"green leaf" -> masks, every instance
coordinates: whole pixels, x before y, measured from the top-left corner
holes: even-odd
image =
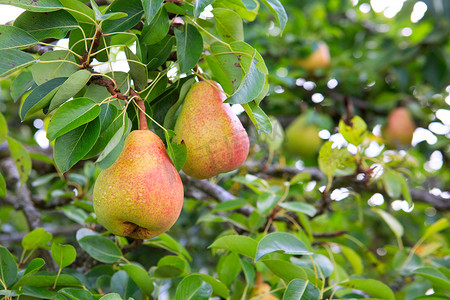
[[[55,78],[43,84],[36,87],[23,101],[20,111],[20,116],[22,120],[27,118],[45,107],[49,104],[52,98],[59,88],[66,80],[68,78]]]
[[[259,135],[263,132],[268,134],[272,133],[272,125],[269,118],[261,108],[254,102],[249,102],[251,103],[242,104],[243,107],[250,118],[252,122],[258,131]]]
[[[262,1],[271,11],[274,14],[278,21],[280,26],[281,31],[282,33],[284,29],[287,22],[288,18],[287,14],[283,6],[280,2],[279,0],[262,0]]]
[[[423,277],[429,280],[433,285],[434,286],[442,288],[445,290],[449,291],[450,289],[450,282],[448,278],[443,273],[438,270],[434,268],[428,267],[423,267],[425,268],[420,268],[415,270],[414,273]]]
[[[150,24],[154,18],[155,18],[157,13],[160,11],[163,4],[163,0],[142,0],[142,4],[144,9],[144,14],[146,21],[145,19],[146,24]]]
[[[320,300],[320,291],[311,284],[306,281],[299,279],[293,279],[288,285],[282,299],[285,300]]]
[[[190,261],[192,261],[192,258],[188,252],[181,243],[177,241],[168,235],[169,234],[164,233],[153,239],[144,242],[145,245],[149,245],[161,248],[169,251],[175,254],[179,254],[186,258]]]
[[[172,278],[183,277],[189,274],[190,270],[187,261],[183,257],[177,256],[168,255],[158,260],[157,268],[154,273],[154,277],[161,278]]]
[[[310,174],[306,172],[301,172],[295,175],[295,176],[291,178],[290,183],[291,186],[302,182],[307,182],[311,180],[311,174]]]
[[[212,293],[212,289],[211,285],[203,281],[201,275],[191,275],[186,277],[181,281],[177,287],[176,292],[176,300],[186,300],[184,299],[198,300],[209,299]]]
[[[6,142],[8,132],[8,128],[6,120],[2,113],[0,111],[0,144],[2,144],[5,140]]]
[[[202,53],[203,49],[203,40],[201,35],[195,26],[191,24],[186,24],[186,26],[181,29],[176,28],[174,29],[177,45],[177,55],[180,67],[180,73],[186,73],[194,67],[197,63]]]
[[[78,24],[75,18],[69,13],[63,10],[57,10],[59,11],[47,12],[38,12],[26,11],[19,16],[14,22],[14,26],[22,29],[32,35],[35,39],[40,40],[47,38],[61,39],[65,37],[68,31],[77,28]],[[45,23],[41,21],[45,19]]]
[[[247,283],[250,284],[251,284],[254,282],[256,274],[255,270],[252,264],[246,260],[244,259],[240,259],[241,266]]]
[[[303,213],[311,217],[312,217],[317,213],[317,209],[313,206],[309,204],[298,202],[284,202],[279,204],[279,206],[285,209],[295,212]]]
[[[28,0],[13,0],[15,1],[7,0],[0,0],[0,4],[14,5],[14,6],[22,8],[31,11],[39,12],[52,11],[58,10],[63,8],[61,4],[58,0],[35,0],[31,2]]]
[[[28,90],[34,85],[35,85],[35,81],[33,79],[32,73],[30,69],[28,68],[24,70],[14,79],[14,80],[11,85],[10,90],[11,97],[13,98],[14,102],[15,102]]]
[[[144,12],[142,5],[141,0],[116,0],[111,4],[106,12],[107,13],[120,12],[128,14],[126,17],[116,20],[108,20],[103,22],[102,28],[104,33],[121,32],[126,31],[130,29],[140,22]]]
[[[66,9],[70,9],[69,13],[81,24],[82,23],[91,23],[93,22],[89,18],[95,19],[95,14],[91,8],[90,8],[82,2],[69,0],[58,0]]]
[[[64,104],[56,111],[52,117],[48,126],[47,133],[47,138],[51,141],[60,136],[86,123],[91,121],[97,117],[100,113],[100,106],[92,100],[88,98],[77,98]]]
[[[15,282],[17,276],[18,270],[17,265],[13,257],[9,251],[5,248],[1,246],[0,247],[0,279],[1,281],[0,286],[6,289],[13,283]]]
[[[402,175],[399,173],[391,169],[387,168],[383,171],[382,177],[383,183],[386,191],[388,195],[392,198],[396,198],[400,196],[401,192],[401,183],[402,179],[404,179]]]
[[[245,75],[240,85],[233,95],[225,101],[232,104],[240,104],[247,103],[251,101],[257,97],[263,88],[265,81],[265,75],[260,72],[256,66],[257,61],[253,60],[248,71]],[[254,54],[256,56],[256,50]]]
[[[7,140],[11,155],[14,160],[17,169],[20,177],[21,184],[24,184],[26,182],[31,171],[32,163],[30,156],[26,149],[16,140],[10,137],[7,137]]]
[[[72,300],[77,300],[81,299],[86,300],[92,300],[94,299],[92,293],[86,290],[74,288],[64,288],[58,291],[60,293],[68,298]]]
[[[187,155],[187,151],[186,146],[183,142],[180,144],[174,143],[176,142],[171,142],[171,136],[168,131],[165,131],[166,142],[167,146],[167,151],[177,171],[179,172],[184,165],[186,161]],[[172,137],[174,133],[172,131]]]
[[[364,139],[367,134],[367,125],[361,117],[357,116],[356,116],[352,118],[351,122],[351,126],[347,125],[343,120],[340,120],[339,125],[339,132],[343,135],[347,142],[356,146],[358,146],[362,143]]]
[[[404,198],[407,202],[409,204],[409,208],[413,207],[413,203],[408,183],[405,177],[403,175],[402,178],[400,181],[401,188],[401,192]]]
[[[115,243],[109,239],[105,237],[97,235],[89,235],[82,238],[77,241],[83,249],[92,257],[97,260],[104,263],[115,263],[122,259],[122,253]]]
[[[97,118],[92,121],[77,128],[59,137],[55,140],[54,155],[55,163],[63,174],[74,165],[85,156],[94,145],[99,135],[100,129],[100,120]]]
[[[212,213],[221,211],[225,211],[236,210],[241,207],[247,204],[247,201],[246,201],[242,199],[236,199],[238,200],[233,200],[224,202],[217,204],[215,208],[211,211]]]
[[[47,272],[38,272],[36,275],[25,278],[22,283],[22,286],[43,287],[52,287],[58,277],[55,275],[51,275]],[[74,276],[66,274],[60,274],[60,275],[57,281],[57,287],[63,286],[67,286],[82,287],[82,284]]]
[[[299,255],[308,255],[312,254],[303,243],[303,242],[293,235],[288,233],[280,232],[275,232],[269,234],[261,239],[258,244],[255,257],[255,262],[262,258],[264,256],[270,253],[277,251],[282,251],[286,254]]]
[[[68,51],[64,50],[56,50],[44,53],[40,58],[38,63],[32,66],[32,70],[33,78],[38,85],[41,85],[45,83],[54,78],[61,77],[69,77],[79,69],[76,64],[74,55]]]
[[[404,229],[400,222],[393,216],[390,214],[380,209],[376,208],[372,208],[372,210],[378,214],[388,225],[398,239],[402,237],[404,233]]]
[[[228,43],[235,41],[244,41],[244,36],[243,23],[241,17],[235,12],[233,10],[221,8],[215,8],[213,11],[216,28],[217,32],[224,41]]]
[[[356,275],[360,275],[363,271],[363,262],[361,258],[356,251],[355,251],[351,248],[341,245],[340,246],[342,253],[348,261],[351,264]]]
[[[394,294],[388,286],[381,282],[376,280],[370,279],[351,279],[344,282],[339,283],[339,285],[350,288],[360,290],[368,294],[373,297],[388,300],[395,300]]]
[[[137,285],[146,296],[150,297],[154,289],[153,283],[148,273],[141,267],[137,265],[131,264],[122,264],[121,266],[123,270],[125,270],[127,273]]]
[[[249,237],[245,236],[233,235],[224,236],[217,239],[214,243],[209,246],[209,248],[219,248],[238,253],[239,254],[245,255],[251,258],[255,258],[256,250],[257,246],[257,242]]]
[[[110,154],[112,154],[115,150],[125,138],[127,134],[131,128],[130,120],[127,117],[125,124],[121,125],[122,121],[122,118],[118,118],[114,123],[107,131],[104,135],[104,140],[108,141],[106,145],[96,162],[99,163],[103,161],[108,158]],[[119,125],[119,128],[115,131],[116,125]],[[109,142],[107,138],[112,135],[109,140]]]
[[[282,197],[272,193],[264,193],[260,195],[259,196],[257,202],[257,209],[259,214],[263,216],[269,213],[277,203],[277,202]]]
[[[214,2],[214,0],[196,0],[194,3],[194,17],[197,18],[198,18],[203,11],[206,7]]]
[[[76,258],[76,251],[74,247],[70,245],[62,245],[57,243],[53,243],[51,249],[51,253],[53,258],[56,263],[61,269],[73,263]]]
[[[149,25],[145,25],[142,31],[141,38],[142,43],[148,45],[152,45],[161,41],[167,34],[169,30],[169,20],[167,12],[163,5],[157,12],[154,18]]]
[[[26,250],[31,250],[39,248],[45,248],[48,242],[52,241],[52,234],[51,234],[47,232],[42,228],[38,228],[28,233],[22,240],[22,247]]]
[[[115,293],[112,293],[105,295],[100,298],[99,300],[122,300],[122,299],[119,294]]]
[[[421,238],[425,239],[433,235],[438,232],[443,230],[449,227],[449,223],[447,219],[446,218],[442,218],[435,222],[427,228],[425,233],[423,237]]]
[[[0,290],[0,295],[3,296],[12,297],[16,297],[23,294],[23,292],[21,291],[2,290]]]
[[[175,43],[175,37],[168,35],[157,43],[148,48],[147,53],[148,51],[148,59],[149,63],[147,65],[148,70],[154,70],[158,67],[162,65],[167,59],[172,51],[173,46]]]
[[[125,47],[125,52],[127,59],[128,64],[130,68],[130,74],[132,79],[133,79],[135,86],[139,91],[145,89],[147,86],[147,70],[146,66],[140,63],[140,59],[127,47]]]
[[[70,76],[61,86],[56,93],[50,103],[49,111],[52,111],[57,108],[66,101],[77,93],[84,87],[91,77],[91,73],[87,70],[79,70]]]
[[[6,182],[2,174],[0,172],[0,197],[6,197]]]
[[[45,261],[41,258],[34,258],[28,265],[23,276],[14,284],[13,289],[17,289],[23,285],[22,283],[28,279],[26,278],[32,277],[36,273],[45,265]],[[25,292],[24,288],[21,290]]]
[[[276,259],[272,260],[263,260],[262,262],[277,276],[286,281],[290,281],[296,279],[300,279],[307,280],[308,278],[307,274],[302,267],[293,264],[283,260]]]
[[[221,256],[217,265],[217,269],[219,280],[225,284],[225,285],[230,286],[231,284],[237,277],[241,271],[240,259],[238,254],[232,252],[227,255]]]
[[[183,102],[187,93],[195,82],[195,78],[191,78],[184,83],[180,90],[179,96],[177,101],[168,111],[164,119],[164,123],[163,124],[165,128],[172,129],[174,128],[176,120],[176,114],[179,108]]]
[[[259,6],[259,2],[255,0],[216,0],[214,3],[214,7],[223,7],[227,8],[232,9],[235,11],[244,19],[251,22],[255,19],[258,14]]]
[[[226,299],[229,298],[229,291],[226,285],[225,285],[221,282],[210,275],[197,273],[194,273],[190,275],[200,275],[204,282],[205,282],[211,285],[214,294],[221,297]]]
[[[4,25],[0,25],[0,49],[12,49],[16,48],[21,49],[27,48],[32,46],[38,42],[35,38],[25,31],[19,28],[14,26]]]
[[[210,47],[211,55],[205,56],[205,59],[209,66],[214,76],[219,82],[224,90],[227,94],[231,94],[238,89],[239,85],[242,81],[243,73],[240,63],[237,56],[230,52],[230,48],[218,42],[211,44]]]
[[[7,74],[15,71],[25,67],[34,62],[36,60],[30,54],[14,49],[5,49],[0,51],[0,57],[2,58],[0,61],[0,78]]]
[[[306,267],[312,270],[317,270],[319,278],[328,278],[334,271],[334,266],[330,259],[326,256],[321,254],[314,254],[308,257],[306,256],[300,257],[302,258],[291,257],[291,262],[296,265],[302,267]]]
[[[324,173],[329,177],[333,176],[339,169],[353,168],[355,164],[354,159],[350,152],[345,148],[338,149],[336,148],[332,149],[333,142],[330,141],[323,144],[319,152],[319,156],[318,161],[320,170]]]

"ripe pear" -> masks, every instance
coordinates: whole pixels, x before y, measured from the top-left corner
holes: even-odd
[[[332,121],[328,116],[320,114],[310,110],[308,110],[294,120],[286,129],[286,144],[287,150],[294,154],[298,155],[303,158],[312,158],[317,154],[323,141],[319,136],[319,132],[324,128],[329,129],[332,125]]]
[[[174,140],[179,143],[183,142],[186,146],[187,150],[187,158],[184,167],[182,168],[185,173],[194,178],[201,179],[209,178],[221,173],[229,172],[238,168],[244,162],[247,157],[249,149],[249,138],[243,126],[237,116],[233,113],[229,104],[223,102],[227,97],[218,83],[213,81],[201,81],[194,83],[185,98],[184,103],[177,120],[174,129],[176,135]]]
[[[394,147],[410,146],[412,141],[413,134],[416,127],[414,122],[408,110],[404,107],[400,107],[395,109],[391,112],[387,118],[387,124],[382,130],[382,134],[385,140],[387,146],[391,148]]]
[[[183,187],[180,177],[170,159],[160,138],[149,130],[137,130],[131,132],[126,139],[121,154],[113,165],[99,174],[94,187],[93,198],[94,209],[100,223],[113,234],[120,236],[126,236],[138,239],[147,239],[161,234],[168,230],[176,222],[182,208],[184,196]]]
[[[264,282],[260,273],[261,272],[257,272],[256,275],[255,284],[250,294],[250,299],[254,298],[260,300],[277,300],[279,299],[270,293],[271,287],[270,285]]]
[[[301,67],[311,72],[318,68],[325,68],[329,66],[330,62],[330,54],[329,49],[326,43],[322,42],[318,42],[315,46],[316,46],[316,48],[311,55],[303,59],[300,59],[296,60],[296,64]]]

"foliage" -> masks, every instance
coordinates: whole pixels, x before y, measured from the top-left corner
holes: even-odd
[[[0,4],[11,4],[26,10],[11,24],[0,26],[0,169],[0,296],[4,299],[206,299],[213,297],[228,299],[450,299],[450,249],[448,214],[450,209],[449,84],[450,57],[449,52],[450,4],[445,1],[405,1],[398,14],[374,12],[376,1],[306,0],[202,0],[191,1],[133,0],[99,1],[56,0],[12,1],[0,0]],[[202,182],[181,174],[185,188],[185,201],[181,217],[169,232],[145,241],[113,236],[98,224],[92,205],[92,188],[98,173],[115,162],[130,131],[140,128],[144,111],[149,127],[163,139],[176,168],[180,170],[186,158],[185,146],[172,142],[174,125],[186,93],[197,78],[217,80],[227,95],[227,102],[245,111],[240,116],[252,140],[250,155],[241,169]],[[319,135],[326,140],[314,157],[302,158],[287,151],[284,130],[299,115],[308,115],[307,124],[325,129]],[[381,134],[388,113],[398,106],[408,107],[417,125],[412,148],[387,148]],[[331,66],[305,70],[298,63],[313,53],[324,40],[331,52]],[[425,4],[428,9],[422,19],[411,21],[412,14]],[[40,147],[46,135],[51,148]]]

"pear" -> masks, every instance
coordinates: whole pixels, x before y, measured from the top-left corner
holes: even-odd
[[[187,158],[184,166],[182,169],[185,173],[194,178],[201,179],[209,178],[221,173],[229,172],[238,168],[244,162],[247,157],[249,149],[249,138],[243,126],[237,116],[233,113],[229,104],[223,102],[227,97],[218,83],[213,81],[202,81],[194,83],[186,96],[176,123],[174,129],[176,135],[174,140],[179,143],[183,142],[186,146],[187,150]]]
[[[317,113],[311,110],[308,110],[295,119],[286,129],[286,147],[288,151],[303,158],[310,158],[316,156],[323,141],[319,136],[319,132],[323,129],[328,129],[332,127],[332,121],[328,116]]]
[[[387,146],[391,148],[396,147],[401,147],[410,146],[412,141],[414,131],[416,127],[414,122],[408,110],[404,107],[400,107],[395,109],[388,115],[387,120],[387,124],[382,130],[382,134],[385,140]]]
[[[250,294],[250,299],[267,300],[277,300],[279,299],[270,293],[271,287],[271,286],[263,281],[262,276],[260,272],[256,272],[255,284]]]
[[[330,62],[330,54],[329,49],[326,43],[322,42],[319,42],[314,45],[315,49],[312,54],[305,58],[296,60],[296,64],[301,67],[311,72],[318,68],[325,68],[329,66]]]
[[[168,230],[176,222],[182,208],[184,196],[183,187],[180,177],[167,154],[163,143],[158,136],[148,130],[137,130],[131,132],[126,139],[121,154],[113,165],[99,174],[94,187],[93,198],[94,210],[100,223],[111,232],[118,236],[126,236],[138,239],[147,239],[161,234]]]

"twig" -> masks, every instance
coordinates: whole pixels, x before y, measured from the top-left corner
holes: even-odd
[[[338,231],[327,233],[317,233],[313,234],[314,238],[328,238],[337,237],[343,235],[347,233],[347,231],[340,230]]]

